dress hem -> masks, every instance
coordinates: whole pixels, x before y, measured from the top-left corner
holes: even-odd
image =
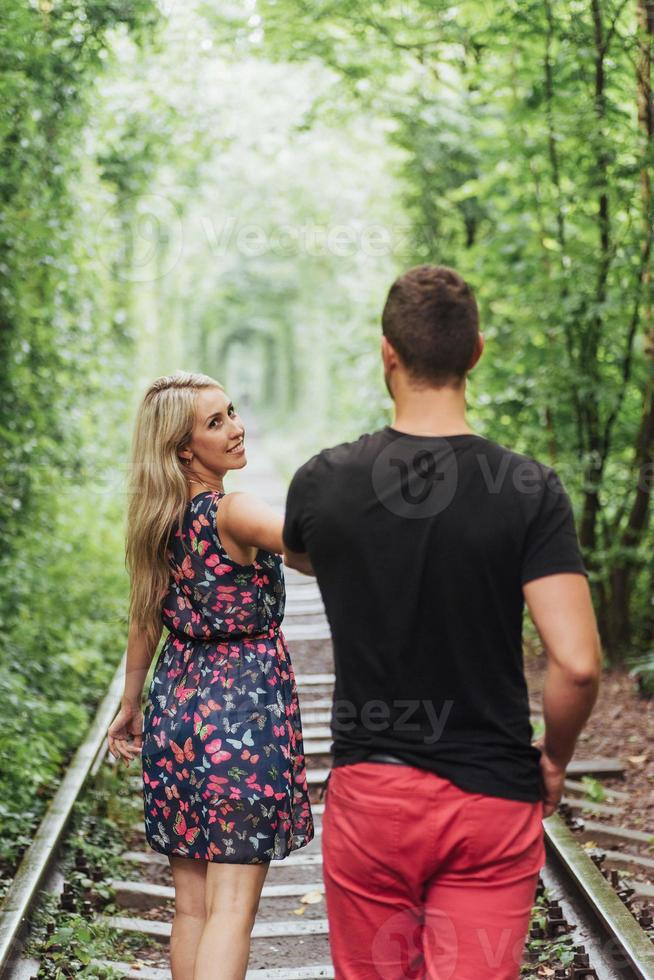
[[[283,860],[290,856],[291,853],[306,846],[315,839],[315,833],[310,837],[301,839],[301,842],[289,848],[285,854],[273,856],[272,858],[261,860],[244,861],[240,860],[231,860],[223,855],[219,855],[213,858],[208,858],[197,855],[178,853],[175,849],[165,850],[152,844],[146,834],[146,843],[154,852],[169,856],[184,857],[190,860],[197,860],[204,861],[208,863],[223,863],[249,865],[252,864],[264,864]]]

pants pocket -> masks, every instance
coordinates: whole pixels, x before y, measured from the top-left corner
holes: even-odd
[[[523,874],[530,874],[540,870],[545,864],[544,832],[542,823],[544,804],[542,800],[534,802],[520,801],[488,796],[478,796],[470,803],[467,816],[469,868],[480,871],[495,869],[499,875],[505,867],[508,874],[517,871]]]
[[[328,777],[329,793],[331,799],[336,802],[341,809],[355,809],[370,816],[385,816],[393,805],[397,792],[394,788],[392,772],[387,772],[394,766],[377,766],[370,770],[369,764],[362,763],[333,768]]]
[[[376,805],[374,810],[361,809],[355,800],[336,792],[332,781],[330,785],[322,823],[323,829],[321,846],[325,881],[344,890],[364,891],[374,894],[394,888],[397,883],[397,874],[393,869],[393,859],[396,854],[401,827],[400,817],[393,809],[390,800]]]

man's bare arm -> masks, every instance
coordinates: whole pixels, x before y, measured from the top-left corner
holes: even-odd
[[[532,580],[522,587],[530,615],[542,641],[547,657],[547,668],[543,693],[543,707],[545,726],[544,747],[549,757],[559,765],[565,767],[572,757],[578,736],[590,715],[597,697],[601,673],[601,647],[588,582],[584,575],[574,573],[560,573]]]

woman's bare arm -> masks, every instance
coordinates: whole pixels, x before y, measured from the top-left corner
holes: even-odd
[[[239,491],[228,493],[222,498],[218,512],[221,526],[226,533],[240,545],[244,547],[254,547],[280,554],[283,552],[282,531],[284,520],[283,515],[253,494]]]
[[[143,749],[141,697],[145,680],[161,634],[161,629],[155,642],[147,639],[143,631],[132,621],[128,633],[125,683],[118,713],[108,728],[107,735],[109,751],[117,759],[123,759],[126,765]]]
[[[150,664],[160,638],[163,625],[155,642],[149,641],[143,632],[136,624],[131,622],[128,633],[125,684],[120,704],[126,704],[140,708],[143,688]]]
[[[284,550],[284,562],[288,567],[299,571],[304,574],[311,576],[316,576],[308,553],[291,552],[286,547]]]

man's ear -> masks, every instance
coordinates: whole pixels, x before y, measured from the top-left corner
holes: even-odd
[[[389,360],[392,356],[393,350],[385,335],[382,335],[381,340],[381,352],[383,363],[386,368],[389,367]]]
[[[472,358],[467,370],[471,370],[476,365],[480,358],[484,348],[485,340],[483,333],[479,333],[477,343]]]

